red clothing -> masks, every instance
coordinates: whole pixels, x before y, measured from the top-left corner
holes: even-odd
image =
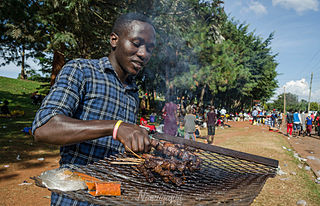
[[[290,131],[290,135],[292,135],[293,123],[288,123],[287,126],[287,133],[288,135]]]
[[[312,125],[307,125],[307,133],[310,134],[311,134],[312,130]]]
[[[142,117],[140,119],[140,125],[145,126],[143,127],[147,127],[151,130],[149,131],[156,131],[156,129],[154,125],[148,125],[148,124],[147,120]]]

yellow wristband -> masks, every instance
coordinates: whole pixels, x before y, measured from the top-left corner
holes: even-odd
[[[116,140],[118,130],[120,125],[123,121],[122,120],[118,120],[114,127],[113,132],[113,139]]]

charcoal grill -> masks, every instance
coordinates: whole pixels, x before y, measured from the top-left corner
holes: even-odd
[[[202,159],[201,169],[187,176],[185,182],[181,187],[170,183],[166,183],[159,179],[152,183],[147,182],[144,176],[136,170],[136,166],[132,165],[117,165],[109,163],[120,157],[126,157],[131,154],[122,154],[108,158],[87,166],[79,167],[74,166],[70,169],[90,175],[105,181],[121,181],[122,195],[118,197],[105,197],[107,196],[93,197],[84,190],[68,192],[64,192],[57,190],[51,190],[54,192],[63,194],[77,200],[86,201],[96,204],[105,205],[250,205],[261,190],[267,179],[275,176],[278,165],[278,161],[276,160],[250,154],[211,145],[162,134],[156,134],[152,136],[158,139],[167,141],[178,144],[183,144],[191,149],[192,153]]]

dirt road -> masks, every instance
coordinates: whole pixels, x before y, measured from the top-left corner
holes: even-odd
[[[288,138],[277,132],[270,132],[268,128],[264,126],[253,126],[246,122],[230,122],[231,127],[223,129],[218,128],[214,143],[216,145],[236,150],[279,160],[282,175],[278,175],[274,178],[269,178],[260,194],[255,200],[253,205],[295,205],[298,200],[305,200],[308,205],[320,205],[320,185],[313,182],[315,178],[312,171],[308,171],[304,169],[307,164],[298,160],[294,156],[294,149],[304,158],[307,159],[307,163],[314,167],[316,173],[319,169],[317,158],[320,159],[320,140],[315,137]],[[38,159],[24,160],[23,156],[20,160],[11,160],[15,163],[8,163],[0,165],[0,206],[4,205],[9,206],[50,205],[50,192],[46,189],[36,187],[30,177],[39,175],[41,172],[58,167],[59,155],[51,155],[42,154],[44,160],[37,158]],[[198,141],[204,141],[201,137]],[[309,157],[313,155],[313,159]]]

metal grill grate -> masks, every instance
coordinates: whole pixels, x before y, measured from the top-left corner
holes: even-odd
[[[176,143],[183,144],[189,147],[193,153],[202,159],[201,169],[186,176],[185,184],[179,186],[169,183],[163,182],[161,178],[157,178],[155,182],[151,183],[147,182],[144,176],[137,171],[136,166],[132,165],[115,165],[109,163],[119,157],[128,157],[124,154],[109,158],[84,167],[73,167],[72,169],[95,177],[107,181],[121,181],[122,195],[119,197],[93,197],[85,191],[64,192],[64,194],[74,199],[76,199],[102,205],[249,205],[260,192],[266,180],[270,177],[274,177],[278,166],[278,161],[271,159],[223,148],[165,135],[156,135],[153,137]],[[61,191],[53,190],[54,192],[61,193]]]

